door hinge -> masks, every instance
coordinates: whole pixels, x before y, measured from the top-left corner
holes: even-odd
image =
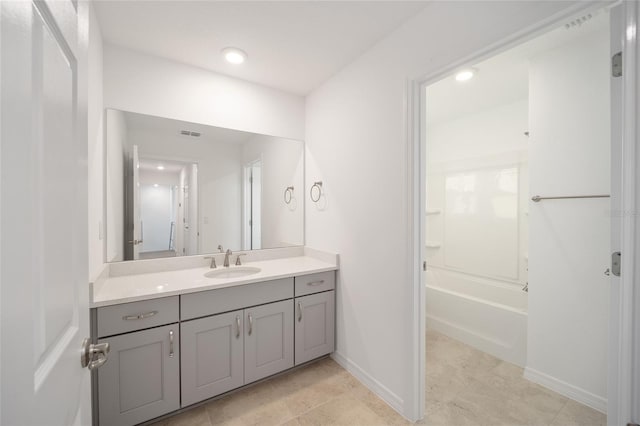
[[[622,60],[622,52],[618,52],[612,56],[612,76],[614,77],[618,77],[622,76],[623,65]]]
[[[612,253],[611,262],[611,272],[614,276],[618,276],[619,278],[621,271],[621,252],[617,251],[619,252],[616,252]]]
[[[423,270],[424,271],[428,270],[427,269],[427,265],[426,261],[423,261],[423,266],[422,264]]]

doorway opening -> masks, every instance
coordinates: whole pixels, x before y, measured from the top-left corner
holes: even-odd
[[[138,156],[137,146],[133,146],[132,172],[128,174],[127,188],[132,188],[125,211],[127,226],[133,237],[127,241],[128,250],[125,260],[183,256],[198,254],[198,167],[196,163]]]
[[[611,129],[611,35],[610,10],[601,9],[569,19],[560,27],[485,60],[470,65],[424,87],[423,133],[426,143],[422,161],[425,187],[423,214],[425,274],[426,354],[426,403],[436,405],[439,415],[452,424],[480,418],[490,423],[513,422],[548,423],[574,415],[587,416],[596,424],[606,421],[609,329],[610,256],[618,225],[612,220],[611,177],[612,134]],[[517,408],[511,413],[485,409],[507,403]]]

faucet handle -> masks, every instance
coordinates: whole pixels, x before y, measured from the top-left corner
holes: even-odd
[[[217,268],[217,265],[215,260],[215,256],[213,255],[211,256],[205,256],[204,259],[211,259],[210,268],[213,269]]]
[[[241,256],[246,256],[246,253],[239,253],[238,255],[237,253],[237,258],[235,264],[237,266],[238,266],[242,265],[241,260],[240,261]]]

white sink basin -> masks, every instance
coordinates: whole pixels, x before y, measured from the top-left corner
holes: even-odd
[[[261,271],[261,268],[256,267],[244,266],[232,267],[211,270],[203,275],[208,278],[224,279],[233,278],[237,278],[241,277],[255,274]]]

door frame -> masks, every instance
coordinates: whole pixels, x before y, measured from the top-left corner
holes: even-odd
[[[253,235],[254,231],[253,216],[253,169],[256,163],[260,165],[260,206],[262,206],[262,186],[263,164],[263,156],[261,154],[251,160],[244,162],[242,172],[242,215],[241,220],[242,224],[241,229],[242,250],[256,250],[253,248],[254,240]],[[246,248],[247,239],[250,247]],[[262,218],[260,214],[260,223]]]
[[[558,27],[569,18],[609,6],[622,8],[623,21],[627,29],[623,50],[623,77],[624,96],[622,109],[623,121],[623,150],[622,165],[624,176],[621,191],[624,216],[622,238],[622,246],[626,258],[634,261],[623,261],[619,296],[615,304],[612,300],[610,316],[618,321],[617,335],[610,337],[609,345],[608,425],[625,424],[633,418],[638,423],[640,414],[640,407],[633,407],[633,395],[640,395],[640,360],[634,360],[633,354],[640,354],[640,315],[634,322],[633,306],[640,306],[640,291],[634,295],[633,286],[640,286],[640,275],[635,272],[634,264],[640,263],[639,254],[634,248],[636,241],[640,242],[636,228],[640,226],[640,215],[636,209],[636,200],[640,201],[640,186],[636,184],[640,174],[636,172],[640,166],[640,156],[635,147],[640,145],[640,134],[635,120],[640,76],[638,72],[639,46],[637,40],[637,32],[640,8],[636,2],[619,2],[612,5],[600,2],[586,2],[577,4],[431,73],[406,79],[405,102],[407,156],[408,216],[407,222],[408,250],[407,268],[412,287],[411,296],[411,332],[412,338],[411,355],[412,383],[404,414],[413,421],[424,418],[426,386],[425,379],[426,308],[423,263],[425,256],[425,217],[426,187],[425,88],[461,68],[468,67],[501,53]]]

